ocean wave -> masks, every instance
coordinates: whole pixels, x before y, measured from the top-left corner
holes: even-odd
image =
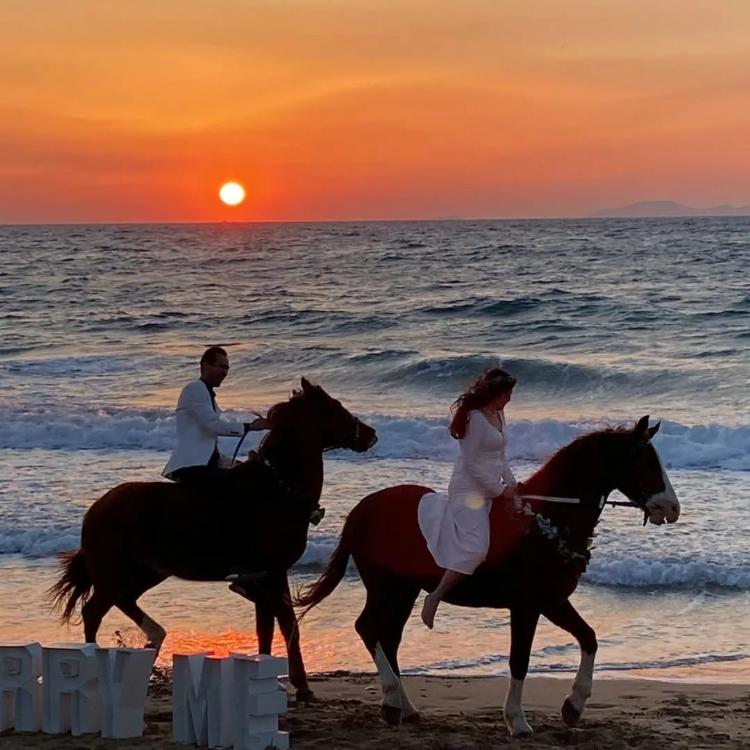
[[[80,545],[80,523],[67,526],[58,526],[42,528],[0,528],[0,555],[15,555],[32,559],[40,559],[54,557],[63,552],[77,549]],[[330,535],[310,539],[303,555],[296,566],[300,569],[317,573],[325,568],[338,542],[338,538]],[[352,566],[351,573],[356,572]]]
[[[684,587],[693,589],[707,587],[713,587],[746,590],[750,589],[750,567],[696,560],[686,561],[667,561],[634,559],[622,560],[608,560],[594,557],[585,575],[585,580],[590,583],[612,586],[634,588]]]
[[[246,325],[257,327],[276,327],[281,324],[287,324],[310,333],[318,332],[322,334],[340,336],[366,334],[398,326],[398,319],[384,314],[378,315],[374,314],[312,309],[300,310],[289,307],[279,309],[278,307],[273,309],[243,316],[241,322]],[[270,352],[269,357],[272,359],[277,356],[277,352]]]
[[[579,364],[542,358],[505,358],[502,363],[529,391],[543,394],[547,396],[568,394],[578,398],[583,393],[608,391],[614,393],[657,393],[674,386],[675,378],[680,377],[680,373],[669,369],[626,369]],[[400,387],[417,387],[431,391],[453,395],[464,388],[478,376],[484,369],[498,365],[497,357],[487,353],[436,357],[427,357],[383,368],[374,374],[389,384]],[[567,326],[563,323],[551,321],[542,328],[556,331]]]
[[[543,301],[536,297],[518,297],[505,300],[484,297],[471,300],[463,300],[431,305],[416,309],[415,313],[432,316],[455,316],[462,317],[468,314],[495,317],[505,317],[520,314],[537,308]]]
[[[52,409],[18,410],[0,407],[0,449],[22,450],[35,449],[62,450],[147,450],[163,452],[171,451],[174,444],[174,418],[171,409],[133,409],[66,412]],[[716,424],[688,426],[673,422],[663,422],[655,443],[667,467],[682,469],[720,469],[750,472],[750,425],[731,426]],[[425,459],[449,462],[456,457],[458,443],[449,436],[446,420],[361,415],[378,432],[379,440],[366,459]],[[543,461],[558,449],[579,435],[609,424],[550,420],[516,420],[509,425],[509,457],[513,460]],[[220,448],[232,454],[236,445],[235,438],[220,438]],[[243,444],[243,451],[255,447],[260,436],[252,433]],[[341,460],[354,458],[348,451],[336,451],[330,457]]]
[[[42,558],[53,557],[62,552],[77,549],[80,543],[80,526],[75,527],[47,529],[0,529],[0,555],[19,555],[30,558]]]
[[[696,559],[678,561],[631,559],[607,559],[607,549],[600,549],[594,556],[582,580],[585,584],[626,589],[664,589],[703,590],[707,588],[746,591],[750,590],[750,565],[724,564]],[[34,559],[53,557],[60,553],[78,548],[80,540],[80,523],[70,525],[41,528],[0,528],[0,555],[14,555]],[[318,575],[327,565],[338,543],[338,534],[324,534],[314,533],[309,540],[305,552],[294,568],[300,573]],[[357,577],[356,569],[351,562],[347,571],[350,577]]]
[[[30,411],[16,412],[0,409],[0,423],[4,426],[0,434],[0,449],[102,450],[146,450],[167,451],[173,448],[175,436],[173,411],[134,410],[64,413],[42,409]]]
[[[66,357],[55,357],[43,359],[19,359],[0,362],[0,371],[4,370],[10,373],[26,376],[53,376],[92,375],[133,372],[137,371],[141,365],[137,364],[131,357],[121,356],[94,356],[77,355]]]

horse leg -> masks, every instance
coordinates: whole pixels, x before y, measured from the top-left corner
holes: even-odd
[[[82,616],[84,627],[84,635],[86,643],[96,643],[96,638],[99,628],[104,617],[114,604],[113,598],[95,587],[92,596],[82,607]]]
[[[256,631],[259,653],[264,654],[271,654],[275,625],[274,609],[266,599],[259,599],[255,602],[256,622]]]
[[[139,580],[135,581],[128,589],[126,593],[117,600],[116,606],[137,625],[147,638],[146,648],[155,648],[157,657],[167,633],[162,626],[148,616],[136,603],[139,597],[148,590],[165,580],[166,576],[154,571],[144,571],[141,575]]]
[[[391,595],[391,609],[384,611],[379,643],[386,658],[398,678],[401,701],[401,721],[406,722],[418,722],[420,718],[419,712],[409,698],[400,675],[400,669],[397,656],[404,628],[413,609],[416,600],[419,594],[419,588],[394,590]]]
[[[404,627],[418,595],[418,589],[400,589],[380,587],[368,589],[366,604],[355,624],[356,629],[375,662],[383,691],[383,699],[381,714],[386,723],[393,725],[398,724],[402,721],[416,721],[419,717],[418,712],[409,699],[401,681],[397,655]]]
[[[293,608],[288,580],[285,573],[281,586],[280,596],[277,602],[275,612],[286,646],[289,663],[289,680],[296,689],[296,697],[298,702],[309,702],[315,700],[315,695],[309,686],[300,646],[299,624]]]
[[[522,703],[522,696],[524,684],[528,669],[531,648],[539,616],[539,610],[516,607],[511,609],[511,636],[510,663],[511,679],[504,707],[504,719],[512,737],[532,735],[533,731],[526,720]]]
[[[136,624],[139,628],[146,636],[148,640],[143,648],[155,648],[157,657],[167,633],[164,628],[151,618],[138,606],[134,600],[119,601],[116,606]]]
[[[550,622],[566,631],[575,637],[581,649],[580,664],[569,695],[565,699],[561,711],[564,722],[571,727],[576,726],[583,712],[586,700],[591,696],[592,691],[594,663],[598,645],[594,630],[584,620],[568,600],[560,604],[545,609],[541,612]]]

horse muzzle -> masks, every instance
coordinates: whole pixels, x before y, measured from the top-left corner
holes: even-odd
[[[355,424],[355,428],[351,448],[357,452],[365,452],[369,450],[376,444],[378,439],[375,429],[357,419]]]
[[[659,525],[676,522],[679,518],[681,510],[680,504],[673,492],[664,492],[649,498],[645,504],[644,509],[648,516],[648,519],[652,524]]]

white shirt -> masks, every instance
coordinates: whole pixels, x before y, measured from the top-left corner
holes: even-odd
[[[191,466],[206,466],[217,447],[217,436],[232,436],[241,437],[245,434],[243,423],[223,420],[218,405],[214,408],[208,386],[199,378],[187,384],[183,389],[178,400],[176,411],[176,427],[177,435],[176,446],[163,472],[163,476],[170,478],[172,473],[179,469]]]

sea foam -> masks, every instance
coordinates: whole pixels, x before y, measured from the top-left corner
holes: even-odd
[[[36,449],[59,450],[128,450],[171,451],[174,444],[174,420],[172,411],[155,409],[135,409],[64,412],[40,409],[28,411],[0,408],[0,449],[21,450]],[[731,426],[716,424],[690,426],[674,422],[664,422],[654,442],[668,467],[682,469],[720,469],[750,471],[750,425]],[[364,419],[378,430],[379,439],[374,449],[358,460],[389,459],[425,459],[448,462],[456,457],[458,443],[450,437],[445,419],[421,419],[362,415]],[[590,423],[555,420],[516,420],[509,425],[509,456],[512,460],[543,461],[555,451],[581,434],[605,426],[604,422]],[[232,453],[238,442],[233,439],[222,439],[222,451]],[[257,445],[259,437],[252,433],[243,444],[243,452]],[[338,459],[354,458],[349,452],[340,451],[332,455]]]
[[[611,559],[612,550],[602,546],[595,554],[582,580],[587,584],[632,589],[697,589],[712,588],[750,591],[750,567],[740,560],[719,564],[713,561],[690,558],[665,560],[628,558]],[[53,557],[62,552],[78,548],[80,541],[80,526],[37,528],[4,527],[0,523],[0,555],[17,555],[25,558],[38,559]],[[295,568],[301,573],[317,575],[327,564],[338,542],[337,535],[311,535],[306,550]],[[356,576],[356,569],[351,564],[347,575]]]

